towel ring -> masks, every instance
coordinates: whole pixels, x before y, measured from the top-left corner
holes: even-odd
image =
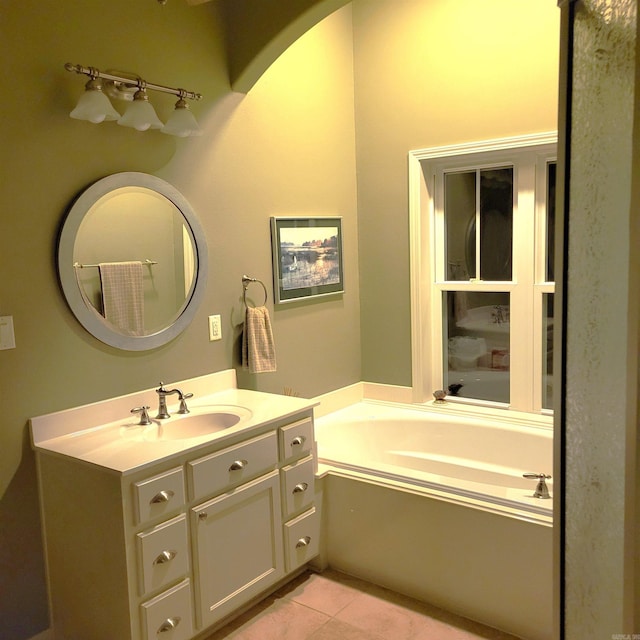
[[[242,278],[243,290],[243,299],[245,306],[249,306],[246,299],[246,295],[249,284],[253,283],[257,283],[261,285],[263,289],[264,293],[264,299],[263,306],[266,305],[267,300],[268,296],[266,287],[262,281],[256,278],[252,278],[244,274]]]

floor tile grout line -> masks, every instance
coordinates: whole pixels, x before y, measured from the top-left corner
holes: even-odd
[[[314,572],[303,578],[294,590],[279,594],[274,593],[274,605],[279,600],[296,606],[292,610],[293,617],[305,617],[310,615],[304,611],[312,611],[322,617],[321,625],[299,640],[308,640],[321,635],[319,631],[332,622],[339,625],[345,625],[361,638],[371,640],[382,640],[383,636],[379,636],[374,630],[367,630],[349,620],[337,617],[347,608],[358,600],[371,598],[376,601],[379,597],[371,592],[364,581],[353,582],[347,574],[339,574],[335,577],[325,576]],[[468,635],[469,640],[486,640],[490,638],[503,637],[500,631],[492,630],[496,635],[489,633],[490,628],[486,627],[486,632],[476,631],[458,626],[455,621],[442,619],[425,611],[421,612],[391,598],[387,602],[402,611],[411,614],[417,614],[427,620],[434,620],[448,627],[454,635],[439,636],[438,640],[457,637],[460,631]],[[297,596],[293,595],[297,589],[311,583],[310,579],[314,584],[315,593],[312,595],[317,598],[321,594],[328,596],[327,601],[333,600],[333,605],[336,604],[336,589],[342,586],[346,589],[345,593],[351,593],[348,601],[337,610],[331,613],[296,599],[301,593]],[[263,616],[264,611],[258,609],[259,604],[254,607],[255,611],[249,622],[249,630],[260,625],[260,620]],[[222,637],[226,638],[228,633],[235,633],[233,628],[226,632],[224,627],[218,632],[225,633]],[[506,637],[516,640],[515,636],[506,635]],[[231,635],[240,640],[241,636]],[[385,588],[385,591],[394,592]],[[344,581],[339,576],[344,576]],[[212,640],[213,636],[207,639]]]

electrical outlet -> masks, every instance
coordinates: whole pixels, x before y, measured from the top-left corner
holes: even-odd
[[[222,336],[221,322],[221,318],[219,314],[215,315],[208,316],[209,326],[209,337],[210,341],[214,341],[221,340]]]

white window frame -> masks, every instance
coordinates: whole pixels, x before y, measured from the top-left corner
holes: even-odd
[[[511,295],[511,363],[530,363],[530,365],[511,367],[511,388],[509,409],[532,413],[550,413],[542,408],[542,313],[543,293],[554,293],[554,283],[546,281],[545,247],[546,243],[546,163],[556,161],[557,132],[537,134],[409,151],[409,192],[413,402],[423,403],[432,400],[434,390],[443,388],[442,305],[442,291],[505,291]],[[512,280],[508,282],[445,281],[443,196],[440,190],[436,190],[437,179],[442,180],[445,172],[493,167],[514,166],[513,254]],[[502,404],[474,400],[472,403],[505,408]]]

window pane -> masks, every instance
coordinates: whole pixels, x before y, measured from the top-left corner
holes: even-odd
[[[449,394],[469,398],[508,403],[510,398],[510,297],[508,293],[481,292],[450,292],[443,293],[444,313],[444,385]]]
[[[554,282],[554,254],[555,244],[554,240],[555,230],[555,205],[556,183],[556,163],[548,163],[547,168],[547,183],[546,206],[546,280],[550,282]]]
[[[480,171],[480,271],[482,280],[508,281],[512,279],[512,240],[513,218],[513,167],[498,169]]]
[[[542,339],[543,351],[542,355],[543,361],[542,373],[543,377],[542,384],[542,407],[546,409],[553,409],[553,326],[554,304],[554,295],[550,293],[548,294],[543,294],[543,334]]]
[[[455,281],[468,280],[476,277],[476,247],[475,224],[476,202],[476,171],[471,172],[451,173],[445,175],[445,214],[446,242],[446,279]]]

